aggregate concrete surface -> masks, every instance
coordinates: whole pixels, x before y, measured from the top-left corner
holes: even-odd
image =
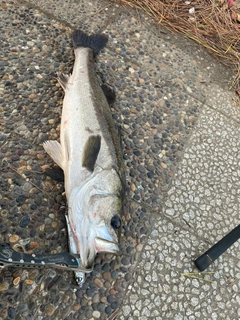
[[[37,254],[68,251],[65,219],[66,203],[63,185],[43,175],[43,170],[54,163],[43,150],[42,142],[48,139],[58,139],[63,93],[55,78],[57,71],[70,72],[73,65],[73,52],[71,44],[72,29],[80,28],[87,32],[105,32],[109,37],[108,45],[99,55],[95,66],[100,80],[110,84],[116,89],[117,100],[112,109],[113,117],[122,130],[127,186],[120,255],[102,254],[96,257],[94,268],[81,289],[77,287],[72,272],[55,269],[24,269],[12,268],[4,269],[0,275],[0,319],[165,319],[240,319],[239,297],[240,281],[240,264],[238,257],[239,246],[238,241],[214,263],[207,269],[210,273],[198,274],[193,261],[238,224],[240,184],[240,135],[239,100],[233,91],[228,90],[233,76],[230,70],[208,55],[201,47],[156,25],[145,15],[108,1],[79,1],[35,0],[21,1],[0,1],[1,29],[0,71],[1,75],[0,90],[0,161],[1,165],[0,186],[0,232],[1,242],[9,241],[15,249],[22,247],[25,251]]]

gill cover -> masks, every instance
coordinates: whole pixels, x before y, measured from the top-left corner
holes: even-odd
[[[119,249],[118,245],[119,233],[114,231],[119,229],[121,225],[120,216],[122,205],[121,193],[119,191],[121,186],[121,182],[118,175],[114,169],[108,170],[103,170],[97,166],[88,181],[78,188],[75,189],[72,193],[69,200],[69,220],[73,235],[84,267],[91,267],[97,252],[103,252],[101,251],[116,253]]]

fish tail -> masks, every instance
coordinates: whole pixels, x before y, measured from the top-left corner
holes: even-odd
[[[73,33],[72,37],[73,39],[73,43],[74,49],[78,48],[79,47],[87,47],[91,48],[94,52],[96,54],[98,54],[100,50],[104,48],[108,40],[108,37],[104,34],[98,34],[89,36],[80,30],[75,30]]]

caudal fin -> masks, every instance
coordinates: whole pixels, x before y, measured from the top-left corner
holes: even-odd
[[[79,47],[87,47],[91,48],[94,52],[96,54],[98,54],[101,49],[103,49],[106,44],[108,40],[108,37],[104,34],[98,34],[89,36],[80,30],[75,30],[72,36],[74,49],[78,48]]]

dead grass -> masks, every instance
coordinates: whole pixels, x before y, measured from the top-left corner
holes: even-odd
[[[159,0],[111,0],[111,1],[134,8],[141,9],[154,19],[159,24],[163,25],[172,31],[178,32],[191,39],[203,46],[212,54],[219,59],[225,64],[232,67],[236,70],[236,76],[232,86],[239,90],[240,80],[240,13],[238,16],[238,11],[240,12],[240,5],[235,4],[230,7],[232,1],[228,0],[196,0],[192,1],[178,0],[167,0],[163,1]]]

